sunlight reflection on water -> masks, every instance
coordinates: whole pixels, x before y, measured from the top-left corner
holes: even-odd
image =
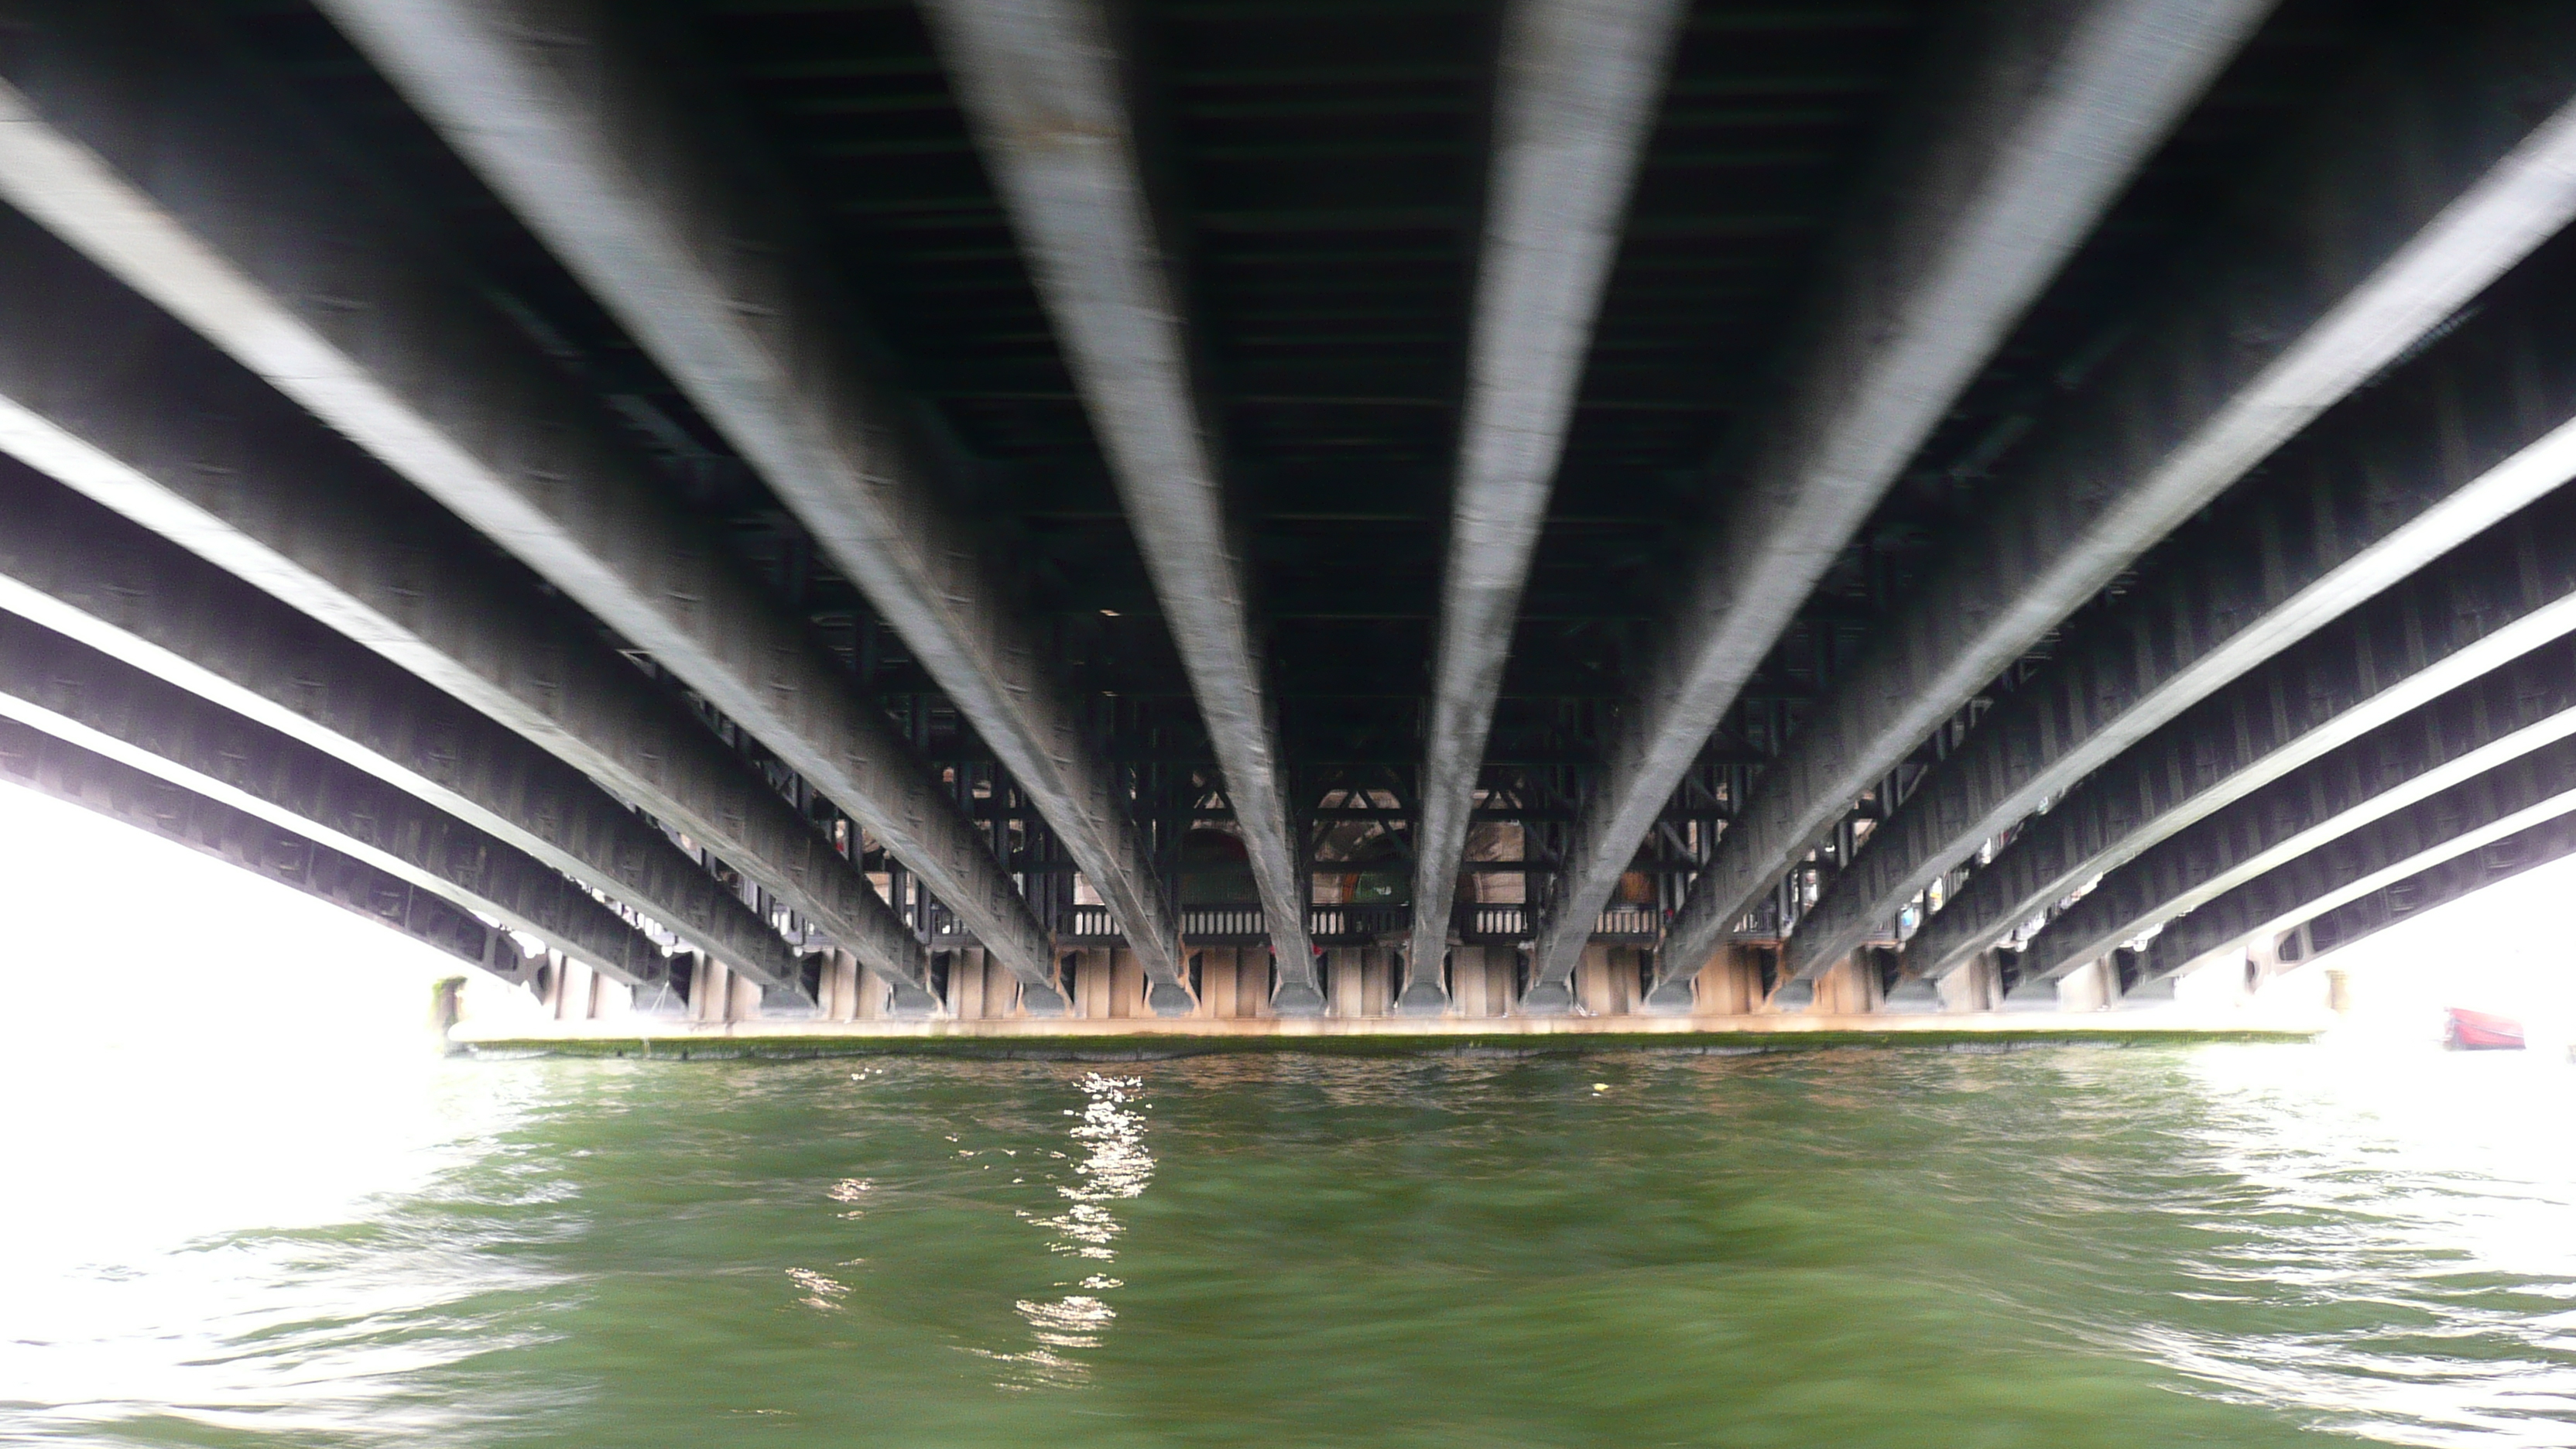
[[[2209,1108],[2201,1131],[2232,1190],[2196,1223],[2210,1245],[2188,1269],[2260,1328],[2221,1331],[2152,1324],[2138,1339],[2186,1371],[2256,1403],[2304,1405],[2331,1416],[2337,1428],[2405,1444],[2564,1446],[2576,1438],[2576,1138],[2566,1128],[2576,1104],[2576,1070],[2538,1054],[2461,1055],[2328,1046],[2294,1054],[2212,1053],[2191,1060]]]
[[[1031,1218],[1035,1225],[1053,1231],[1049,1251],[1104,1263],[1115,1261],[1115,1242],[1125,1230],[1110,1204],[1140,1196],[1152,1180],[1155,1162],[1145,1143],[1146,1121],[1134,1101],[1145,1085],[1140,1078],[1087,1073],[1078,1083],[1086,1099],[1069,1133],[1085,1153],[1071,1168],[1077,1180],[1054,1189],[1067,1205],[1063,1213]],[[1077,1385],[1088,1377],[1082,1363],[1055,1351],[1097,1348],[1117,1313],[1094,1293],[1076,1293],[1052,1301],[1019,1299],[1014,1308],[1028,1323],[1037,1348],[1026,1353],[989,1355],[1032,1371],[1031,1378],[1006,1380],[1004,1387]],[[1054,1287],[1104,1291],[1121,1285],[1114,1279],[1096,1273],[1076,1282],[1058,1282]]]

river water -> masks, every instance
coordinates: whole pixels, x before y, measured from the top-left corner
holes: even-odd
[[[1981,1446],[2576,1443],[2576,1069],[2545,1060],[2216,1044],[2186,1048],[1346,1059],[1267,1054],[1111,1064],[886,1058],[798,1063],[400,1062],[335,1076],[273,1065],[269,1111],[235,1112],[213,1078],[88,1145],[23,1128],[0,1221],[0,1443],[139,1445],[800,1445]]]

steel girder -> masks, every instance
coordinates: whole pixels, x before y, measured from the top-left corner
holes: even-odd
[[[1278,741],[1277,722],[1249,598],[1248,559],[1229,523],[1219,429],[1196,376],[1183,301],[1191,291],[1159,239],[1128,102],[1127,59],[1098,0],[935,0],[923,7],[979,146],[1007,208],[1110,471],[1210,737],[1257,888],[1275,961],[1273,1005],[1282,1015],[1320,1015],[1325,1004],[1307,931],[1305,879]]]
[[[793,993],[801,989],[798,957],[774,929],[645,818],[610,797],[575,769],[369,651],[165,540],[13,465],[0,465],[0,607],[370,774],[627,906],[766,986]]]
[[[2522,872],[2576,853],[2576,814],[2559,817],[2453,857],[2417,873],[2347,901],[2303,923],[2304,959],[2312,959]]]
[[[1599,912],[1709,735],[1847,540],[1964,387],[2142,162],[2268,9],[2268,0],[2035,0],[1963,9],[1962,29],[1935,47],[1919,93],[1878,170],[1879,188],[1820,270],[1821,285],[1735,494],[1741,500],[1688,570],[1690,592],[1605,758],[1604,778],[1577,822],[1535,947],[1528,1010],[1571,1010],[1570,976]]]
[[[0,213],[0,271],[22,283],[0,291],[0,448],[371,650],[690,836],[824,930],[894,987],[899,1011],[932,1011],[926,952],[850,861],[683,706],[648,681],[560,599],[546,596],[481,539],[169,318],[15,214]],[[214,656],[188,653],[197,641],[234,655],[246,641],[219,633],[202,641],[154,635],[151,650],[192,658],[198,692],[217,690]],[[90,590],[80,606],[141,638],[143,595]],[[86,582],[22,537],[17,553],[63,587],[20,582],[62,600]],[[290,733],[307,696],[300,684],[275,697],[287,713],[261,718]],[[53,617],[44,622],[157,672],[169,671]],[[8,484],[12,509],[46,507],[44,489]],[[106,548],[113,530],[81,520],[64,526]],[[183,566],[156,556],[143,575],[176,582]],[[705,943],[720,959],[737,959],[724,945]]]
[[[821,552],[861,589],[1032,802],[1110,908],[1147,973],[1157,1013],[1189,1011],[1176,921],[1116,770],[1084,736],[1079,709],[965,529],[944,511],[928,447],[903,409],[863,363],[854,309],[792,212],[718,145],[721,106],[711,93],[681,94],[608,7],[493,0],[434,3],[326,0],[325,11],[621,324],[812,534]],[[1010,884],[970,839],[913,866],[944,900],[973,881],[986,898],[968,918],[980,937],[995,928]],[[1026,986],[1050,990],[1051,975],[1017,924],[998,943]],[[908,823],[888,819],[890,843]]]
[[[380,779],[25,620],[0,615],[0,715],[264,820],[531,935],[628,985],[651,985],[667,977],[667,961],[648,936],[561,873]],[[791,973],[780,986],[801,991]]]
[[[1762,777],[1675,922],[1668,949],[1675,960],[1705,959],[1739,919],[1875,781],[2123,569],[2330,406],[2389,365],[2576,214],[2576,14],[2561,7],[2514,7],[2497,22],[2427,30],[2414,45],[2390,48],[2317,113],[2247,200],[2215,252],[2134,314],[2139,332],[2023,449],[2012,487]]]
[[[2268,661],[2172,719],[2024,824],[2016,837],[1915,933],[1904,952],[1909,972],[1939,978],[2095,877],[2119,867],[2162,839],[2335,749],[2576,629],[2576,496],[2549,497]],[[2283,501],[2294,508],[2302,493],[2288,488]]]
[[[876,836],[1044,1001],[1054,996],[1049,942],[1006,873],[885,719],[808,636],[664,500],[646,464],[462,277],[418,254],[410,235],[381,216],[269,116],[266,92],[234,72],[227,58],[182,44],[187,27],[152,4],[97,8],[59,0],[5,0],[16,43],[0,55],[0,195],[481,531],[733,719]]]
[[[1399,1012],[1436,1015],[1449,1005],[1443,970],[1455,892],[1481,767],[1523,590],[1543,523],[1639,161],[1651,132],[1672,49],[1688,7],[1679,0],[1519,0],[1505,10],[1486,205],[1468,345],[1467,380],[1432,656],[1425,748],[1413,837],[1413,912]]]
[[[2176,833],[2113,872],[2031,939],[2022,953],[2017,976],[2024,983],[2053,980],[2244,883],[2372,822],[2576,732],[2576,646],[2562,639],[2313,761]]]
[[[1793,974],[1826,966],[1890,923],[1909,900],[1970,855],[2236,677],[2576,475],[2576,297],[2525,287],[2318,425],[2283,452],[2254,496],[2228,502],[2163,571],[2070,638],[2044,670],[1998,701],[1885,821],[1797,925],[1784,954]],[[1907,959],[1918,975],[1939,976],[2105,867],[2088,856],[2009,895],[1982,873],[1924,926]],[[2380,708],[2408,708],[2459,678],[2455,670],[2392,685]]]
[[[515,983],[525,981],[530,965],[506,929],[492,926],[449,899],[244,810],[225,805],[11,719],[0,719],[0,780],[75,805],[333,904]]]
[[[2121,964],[2124,986],[2159,980],[2217,951],[2263,933],[2282,931],[2443,864],[2550,824],[2566,830],[2564,818],[2576,810],[2576,740],[2561,740],[2357,829],[2323,847],[2230,890],[2166,926],[2135,962]]]

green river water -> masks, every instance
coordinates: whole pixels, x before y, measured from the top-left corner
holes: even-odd
[[[13,1152],[14,1250],[0,1266],[0,1443],[132,1445],[1390,1446],[2420,1444],[2576,1444],[2576,1068],[2545,1061],[2215,1044],[2177,1048],[1347,1059],[1265,1054],[1106,1064],[881,1058],[807,1062],[459,1061],[307,1076],[268,1113],[219,1113],[225,1083],[165,1095],[93,1172],[24,1137]]]

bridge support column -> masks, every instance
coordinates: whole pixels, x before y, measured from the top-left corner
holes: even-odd
[[[564,962],[562,957],[550,949],[541,953],[536,962],[538,977],[538,997],[548,1016],[561,1019],[564,976]]]
[[[1507,1016],[1513,994],[1512,965],[1510,949],[1479,946],[1459,946],[1452,950],[1450,989],[1453,1012],[1463,1017],[1485,1019]]]
[[[1323,984],[1319,978],[1323,963],[1311,951],[1301,958],[1295,948],[1284,949],[1274,941],[1272,949],[1273,983],[1270,1002],[1273,1013],[1285,1017],[1317,1017],[1325,1014],[1327,1004]]]
[[[829,1023],[843,1020],[841,986],[837,972],[837,953],[827,950],[822,953],[817,972],[816,994],[816,1020]]]
[[[699,952],[686,958],[689,963],[689,1020],[702,1023],[721,1021],[729,973],[719,960]]]
[[[1677,969],[1659,969],[1638,1000],[1636,1011],[1656,1015],[1743,1015],[1755,1012],[1762,997],[1759,963],[1751,948],[1730,943],[1720,948],[1694,972],[1676,962]]]
[[[1749,1015],[1755,1011],[1761,997],[1759,964],[1749,947],[1730,944],[1702,966],[1697,976],[1695,1009],[1698,1014],[1717,1015]]]
[[[854,953],[836,949],[830,953],[832,972],[838,983],[836,987],[837,1021],[872,1020],[883,1014],[880,1009],[886,988],[882,982],[865,972]]]
[[[2066,1012],[2094,1012],[2108,1009],[2118,997],[2116,979],[2108,960],[2094,960],[2079,967],[2055,981],[2058,1010]]]
[[[1329,1014],[1338,1017],[1366,1017],[1387,1015],[1392,1004],[1391,964],[1381,947],[1335,948],[1327,952]]]
[[[1881,1004],[1881,989],[1874,966],[1865,956],[1855,954],[1842,957],[1818,977],[1810,1013],[1831,1015],[1856,1015],[1873,1013]]]
[[[948,973],[947,1008],[951,1016],[959,1020],[974,1020],[1006,1014],[1009,1004],[1008,997],[998,997],[989,989],[984,970],[985,954],[980,948],[969,948],[952,953]]]
[[[1238,1015],[1238,952],[1230,948],[1211,948],[1192,953],[1185,964],[1196,977],[1197,1016],[1210,1019],[1226,1019]]]
[[[1133,1018],[1152,1014],[1148,997],[1149,985],[1140,959],[1127,948],[1114,948],[1108,952],[1108,1015],[1118,1018]]]
[[[1435,1017],[1454,1013],[1455,999],[1449,977],[1455,971],[1454,950],[1442,944],[1435,953],[1426,948],[1425,940],[1416,940],[1402,963],[1402,983],[1395,999],[1394,1010],[1403,1016]]]
[[[1961,1013],[1982,1013],[2000,1010],[2003,996],[2000,966],[1995,950],[1989,949],[1978,953],[1937,982],[1942,1011]]]
[[[1260,1018],[1274,1015],[1274,953],[1266,948],[1244,948],[1236,951],[1237,1015],[1244,1018]]]
[[[556,1021],[588,1020],[594,1015],[595,974],[586,965],[549,952],[549,1003]]]
[[[1597,1016],[1633,1014],[1637,1010],[1640,991],[1634,954],[1626,948],[1588,944],[1578,962],[1575,980],[1577,1000],[1585,1013]]]

